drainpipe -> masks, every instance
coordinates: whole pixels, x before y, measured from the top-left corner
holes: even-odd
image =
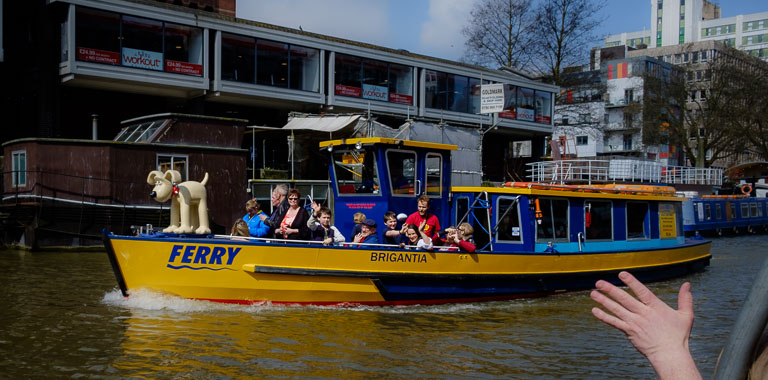
[[[93,114],[91,115],[92,119],[92,140],[98,140],[98,116],[97,114]]]

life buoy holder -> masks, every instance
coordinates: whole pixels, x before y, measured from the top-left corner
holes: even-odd
[[[746,195],[751,194],[752,190],[752,186],[749,184],[743,184],[745,185],[741,185],[740,189],[742,193],[742,194]]]

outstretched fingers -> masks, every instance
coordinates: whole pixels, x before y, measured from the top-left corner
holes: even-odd
[[[689,315],[693,315],[693,298],[691,290],[691,285],[689,282],[685,282],[680,288],[678,296],[678,311]]]
[[[600,280],[595,285],[597,289],[605,295],[616,301],[619,304],[631,312],[636,313],[642,310],[646,306],[631,295],[625,291],[604,280]]]
[[[619,272],[619,277],[632,291],[642,304],[646,305],[650,305],[656,302],[661,302],[647,287],[638,280],[631,274],[625,271]]]
[[[601,321],[611,326],[627,333],[628,329],[629,329],[628,324],[624,321],[614,316],[607,313],[598,307],[594,307],[592,310],[592,314]]]

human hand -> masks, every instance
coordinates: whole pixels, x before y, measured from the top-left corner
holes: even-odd
[[[314,201],[313,200],[310,206],[314,211],[316,213],[320,210],[321,206],[317,203]]]
[[[597,307],[592,309],[593,315],[603,322],[624,332],[638,351],[647,357],[660,379],[702,379],[689,352],[689,338],[694,319],[693,300],[690,283],[686,282],[681,286],[678,296],[678,310],[674,310],[656,296],[630,273],[622,271],[618,276],[632,291],[637,298],[633,297],[625,291],[603,280],[598,281],[595,285],[597,289],[591,292],[591,298],[614,315],[609,314]]]
[[[361,242],[364,238],[365,237],[362,233],[362,232],[355,235],[353,240],[356,244],[357,243]]]
[[[419,230],[422,231],[423,231],[424,227],[426,224],[427,220],[426,219],[422,221],[419,225]]]
[[[267,219],[267,216],[266,215],[262,213],[263,214],[259,214],[259,216],[261,220],[262,221],[263,221]]]
[[[333,243],[333,239],[331,238],[327,238],[323,240],[323,245],[329,245]]]

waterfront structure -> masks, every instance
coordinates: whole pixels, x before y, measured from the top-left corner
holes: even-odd
[[[413,118],[438,126],[442,123],[482,131],[483,173],[486,179],[505,180],[506,160],[513,142],[526,141],[534,157],[542,155],[544,138],[551,133],[555,87],[509,71],[493,70],[412,53],[233,17],[235,1],[171,2],[140,0],[75,0],[4,2],[3,23],[7,29],[19,31],[28,40],[6,39],[1,75],[10,88],[18,89],[0,106],[9,123],[26,127],[2,131],[2,141],[23,137],[106,138],[117,134],[119,121],[153,113],[176,112],[248,119],[252,125],[283,127],[291,112],[316,113],[370,113],[380,121],[396,127]],[[480,83],[503,83],[515,88],[512,114],[499,115],[479,114]],[[259,140],[249,162],[255,172],[259,166],[286,169],[287,150],[285,140],[263,144]],[[98,131],[92,134],[91,121],[93,113],[99,115]],[[19,13],[34,17],[31,24]],[[296,173],[299,179],[315,173]]]
[[[721,8],[716,2],[705,0],[651,0],[650,30],[627,32],[606,36],[605,41],[605,47],[619,46],[623,45],[641,49],[648,47],[662,47],[707,41],[716,41],[743,51],[748,54],[768,61],[768,11],[750,14],[721,18]]]

